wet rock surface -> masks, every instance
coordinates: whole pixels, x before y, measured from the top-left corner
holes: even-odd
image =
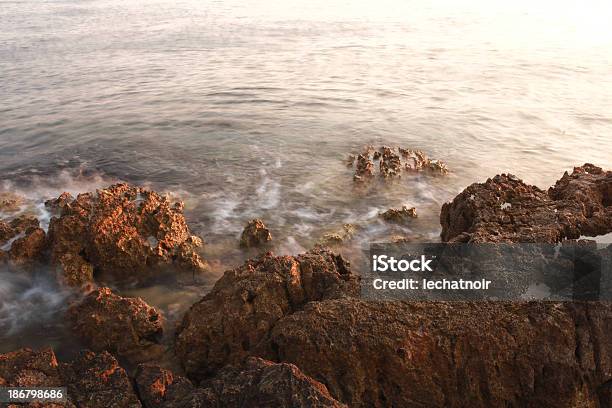
[[[177,330],[175,347],[178,358],[191,378],[202,379],[208,377],[227,364],[236,364],[249,354],[267,335],[274,324],[282,317],[300,308],[308,301],[355,295],[359,292],[358,280],[351,272],[347,261],[327,249],[319,248],[296,257],[287,256],[276,257],[269,253],[247,262],[241,267],[228,271],[219,279],[210,293],[190,308]]]
[[[136,362],[146,361],[159,356],[163,349],[159,343],[163,330],[163,318],[160,312],[147,304],[141,298],[125,298],[115,294],[108,288],[98,288],[85,296],[83,300],[71,306],[67,312],[67,316],[74,332],[92,351],[109,351],[129,361]]]
[[[0,192],[0,213],[14,213],[18,212],[25,201],[24,198],[16,194],[8,192]]]
[[[451,242],[522,242],[555,243],[565,239],[576,239],[583,235],[598,235],[612,232],[612,193],[611,195],[612,173],[586,163],[583,167],[576,167],[571,175],[566,173],[548,192],[524,183],[515,176],[503,174],[488,180],[484,183],[475,183],[468,187],[451,202],[443,205],[440,218],[442,226],[441,240]]]
[[[272,236],[270,232],[262,220],[258,219],[255,219],[248,222],[241,235],[240,242],[240,246],[244,248],[252,248],[259,247],[263,246],[267,244],[272,241]]]
[[[198,246],[202,244],[202,240],[191,235],[183,214],[183,204],[179,202],[173,203],[167,198],[148,190],[123,184],[117,184],[105,189],[98,190],[96,194],[80,194],[72,202],[70,196],[65,194],[54,200],[47,202],[47,206],[61,212],[61,216],[52,218],[49,230],[49,237],[52,261],[58,266],[60,274],[64,274],[66,283],[78,285],[89,280],[91,272],[123,282],[142,282],[167,269],[196,273],[205,272],[206,264],[197,253]],[[79,271],[83,271],[83,277],[76,276]]]
[[[340,245],[352,239],[358,231],[358,227],[352,224],[344,224],[340,229],[334,232],[324,234],[320,240],[319,239],[319,244],[323,246],[335,246]]]
[[[400,224],[404,224],[417,217],[417,212],[415,207],[410,208],[404,205],[401,209],[395,209],[393,208],[379,214],[379,217],[387,222]]]
[[[25,232],[25,236],[17,239],[13,242],[9,251],[9,258],[12,264],[22,267],[30,267],[44,260],[44,252],[47,246],[46,233],[40,228],[31,227]]]
[[[447,165],[443,162],[439,160],[431,159],[423,152],[419,150],[406,149],[401,147],[397,147],[383,146],[377,149],[372,146],[366,146],[363,150],[361,154],[357,155],[355,168],[354,181],[362,183],[371,179],[375,176],[375,161],[379,161],[378,165],[379,169],[379,174],[382,179],[392,179],[401,177],[402,173],[420,173],[422,172],[433,175],[446,175],[449,171]],[[354,155],[351,154],[346,164],[351,168],[355,162]]]

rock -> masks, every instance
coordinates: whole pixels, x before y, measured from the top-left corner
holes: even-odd
[[[33,228],[28,229],[25,236],[17,239],[13,242],[9,251],[9,258],[12,264],[19,267],[30,267],[42,261],[47,242],[45,232],[40,228],[31,227]]]
[[[90,293],[79,303],[73,305],[68,309],[67,316],[75,334],[83,340],[88,347],[95,351],[108,351],[132,362],[141,362],[159,354],[164,350],[159,344],[163,331],[162,325],[163,321],[162,315],[154,308],[146,304],[141,298],[125,298],[115,294],[108,288],[99,288]]]
[[[579,304],[476,302],[435,303],[368,302],[348,298],[309,303],[303,309],[281,319],[274,325],[269,340],[267,358],[296,364],[306,374],[326,384],[332,396],[352,406],[453,407],[529,406],[597,406],[597,388],[609,379],[612,366],[612,344],[606,335],[612,327],[612,305],[604,303]]]
[[[1,266],[7,263],[9,258],[8,253],[2,250],[0,250],[0,266]]]
[[[310,252],[294,257],[289,256],[275,257],[270,253],[246,262],[243,266],[226,272],[216,283],[212,291],[190,308],[176,332],[175,352],[190,378],[201,379],[208,377],[227,364],[238,364],[266,336],[278,319],[300,308],[308,301],[358,295],[359,291],[359,281],[350,271],[350,266],[343,258],[324,248],[318,248]]]
[[[199,273],[206,271],[206,264],[195,251],[202,242],[191,234],[184,218],[182,203],[173,203],[167,198],[145,189],[122,184],[117,184],[105,189],[98,190],[96,194],[80,194],[71,202],[69,194],[47,203],[51,208],[61,208],[61,215],[50,220],[49,236],[52,262],[59,267],[59,273],[67,275],[65,281],[78,284],[89,279],[89,273],[93,268],[100,276],[111,277],[124,283],[143,282],[169,268],[177,272]],[[79,270],[85,271],[84,276],[77,279],[70,275]],[[72,259],[76,264],[69,264]]]
[[[347,241],[351,240],[357,231],[357,227],[352,224],[344,224],[341,229],[335,232],[324,234],[319,243],[320,245],[327,246],[335,246],[340,245]]]
[[[174,407],[178,408],[197,407],[197,398],[194,398],[195,388],[193,384],[187,379],[159,366],[148,364],[143,364],[138,366],[135,377],[135,381],[139,396],[145,408],[169,408]]]
[[[503,174],[488,180],[484,183],[475,183],[467,188],[450,203],[444,204],[441,212],[442,240],[450,242],[521,242],[556,243],[564,239],[576,239],[583,235],[597,235],[612,232],[612,211],[610,207],[609,185],[612,178],[612,172],[605,172],[591,165],[587,164],[574,170],[571,176],[567,174],[547,193],[534,186],[528,185],[514,176]]]
[[[213,378],[205,381],[197,388],[188,380],[160,367],[150,366],[140,366],[136,376],[136,382],[139,394],[146,408],[225,407],[230,408],[244,407],[248,400],[248,406],[265,407],[346,407],[332,398],[324,385],[303,374],[295,365],[282,363],[278,364],[258,358],[247,358],[245,365],[238,367],[229,366],[224,368]]]
[[[72,252],[67,252],[55,261],[57,266],[56,272],[58,281],[66,286],[75,287],[85,287],[91,284],[94,280],[94,271],[93,266],[79,255]]]
[[[404,206],[400,209],[393,209],[393,208],[379,214],[382,219],[388,222],[403,224],[407,222],[412,219],[417,218],[416,207],[409,208],[406,206]]]
[[[60,377],[57,360],[53,351],[49,348],[37,351],[27,348],[26,348],[0,355],[0,386],[11,387],[60,387],[63,383]]]
[[[349,154],[351,155],[348,155],[346,162],[347,167],[353,167],[354,163],[355,163],[356,157],[354,154]]]
[[[25,202],[24,198],[18,195],[8,192],[0,192],[0,212],[7,213],[15,213],[19,211],[21,207]]]
[[[260,247],[270,242],[272,238],[270,231],[266,227],[262,220],[258,219],[250,220],[242,233],[240,241],[240,246],[244,248]]]
[[[141,408],[140,402],[125,371],[111,354],[104,352],[98,354],[91,352],[83,352],[70,363],[60,365],[61,374],[71,400],[80,408]]]
[[[74,202],[74,198],[69,192],[63,192],[58,198],[45,201],[45,207],[50,211],[56,215],[60,215],[64,208],[68,207],[70,203]]]
[[[9,225],[17,234],[21,233],[25,233],[29,229],[34,228],[38,228],[40,225],[38,219],[32,216],[26,215],[20,215],[10,221]]]
[[[426,154],[419,150],[405,149],[401,147],[396,148],[387,146],[383,146],[378,149],[370,146],[364,152],[357,157],[357,164],[354,179],[357,182],[361,182],[366,181],[374,176],[374,164],[372,160],[380,160],[379,165],[379,174],[384,179],[390,179],[401,177],[402,171],[413,173],[424,172],[433,175],[446,175],[449,171],[447,166],[443,161],[428,158]]]
[[[2,220],[0,220],[0,246],[2,246],[7,243],[10,239],[14,237],[16,234],[12,227],[9,224]]]
[[[365,154],[359,154],[357,157],[357,163],[354,178],[355,181],[363,181],[370,178],[374,176],[374,166],[373,161],[369,159],[369,155]]]
[[[384,145],[381,149],[381,159],[379,165],[380,170],[380,174],[383,178],[387,178],[400,177],[402,168],[400,157],[399,155],[395,153],[392,149]]]

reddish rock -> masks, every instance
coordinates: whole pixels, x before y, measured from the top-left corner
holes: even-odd
[[[309,301],[359,294],[358,278],[351,274],[349,264],[341,257],[322,247],[296,257],[274,257],[271,253],[247,262],[242,266],[226,272],[217,282],[211,292],[190,308],[177,330],[176,339],[176,353],[190,377],[201,379],[211,375],[228,363],[237,364],[266,336],[278,319],[300,308]]]
[[[4,354],[0,354],[0,384],[5,384],[2,386],[21,387],[58,387],[63,385],[62,381],[59,375],[58,363],[54,353],[51,349],[45,349],[37,351],[26,348]]]
[[[109,288],[99,288],[87,295],[81,302],[71,306],[67,312],[68,318],[75,333],[94,351],[108,351],[134,362],[140,362],[159,355],[163,348],[158,344],[163,331],[162,325],[163,321],[162,315],[154,308],[146,304],[141,298],[124,298],[112,293]]]
[[[196,251],[202,241],[191,234],[184,218],[182,203],[172,203],[167,197],[163,197],[154,192],[124,184],[116,184],[106,189],[98,190],[96,194],[81,194],[71,202],[69,196],[63,195],[57,200],[49,203],[51,207],[61,208],[61,216],[52,218],[49,230],[52,260],[59,268],[59,273],[67,275],[65,281],[80,284],[89,279],[89,272],[93,269],[102,276],[115,278],[123,282],[142,282],[169,268],[179,272],[183,271],[193,273],[205,271],[206,265]],[[85,271],[82,277],[75,280],[74,271]],[[71,260],[75,261],[74,265],[67,263]]]
[[[262,220],[258,219],[250,220],[242,233],[240,241],[240,246],[244,248],[260,247],[270,242],[272,238],[270,231],[266,227]]]
[[[213,378],[206,381],[196,388],[188,380],[160,367],[150,366],[140,366],[136,376],[136,384],[145,408],[157,408],[218,407],[237,408],[246,406],[263,407],[309,407],[346,407],[332,398],[324,385],[303,374],[294,364],[278,364],[258,358],[248,358],[242,367],[225,367]]]
[[[524,406],[529,407],[597,406],[597,389],[610,378],[612,366],[612,344],[607,334],[612,328],[612,306],[608,304],[503,303],[499,302],[464,303],[440,303],[366,302],[355,299],[339,299],[310,303],[302,310],[282,318],[273,326],[267,347],[269,358],[296,364],[305,373],[327,385],[332,396],[352,406],[457,407]]]
[[[9,253],[9,257],[12,264],[21,267],[28,267],[33,265],[42,261],[44,256],[44,252],[47,244],[45,231],[40,228],[30,228],[24,237],[16,239],[12,244]]]
[[[60,215],[64,208],[68,207],[70,203],[74,202],[74,197],[70,193],[64,192],[58,198],[47,200],[45,203],[45,207],[49,210],[56,215]]]
[[[404,205],[401,209],[390,209],[378,215],[385,221],[401,224],[404,224],[412,219],[417,218],[417,213],[414,207],[410,208]]]
[[[0,250],[0,266],[1,266],[7,263],[8,259],[9,259],[8,255],[9,254],[2,250]]]
[[[357,165],[354,180],[360,182],[368,180],[374,176],[374,164],[372,160],[380,160],[379,165],[379,174],[384,179],[389,179],[400,177],[403,171],[414,173],[424,172],[433,175],[444,175],[449,172],[446,164],[440,160],[430,159],[423,151],[383,146],[376,150],[370,146],[361,154],[357,157]]]
[[[22,197],[17,195],[9,192],[0,192],[0,212],[9,213],[13,213],[18,212],[26,200]]]
[[[512,175],[500,175],[488,180],[484,183],[475,183],[467,188],[450,203],[444,204],[441,212],[442,240],[453,242],[522,242],[555,243],[565,239],[575,239],[583,235],[596,235],[612,232],[612,221],[609,191],[612,172],[604,172],[600,169],[588,164],[582,167],[574,169],[572,175],[566,175],[547,193],[534,186],[528,185]]]
[[[33,216],[25,215],[21,215],[11,220],[9,224],[11,228],[18,233],[24,233],[28,230],[32,228],[39,228],[39,220]]]
[[[61,376],[68,389],[68,394],[71,400],[80,408],[141,408],[140,402],[125,371],[111,354],[104,352],[97,354],[90,352],[83,352],[70,363],[60,365]]]
[[[2,220],[0,220],[0,246],[1,246],[7,243],[10,239],[16,235],[16,234],[12,227],[7,223]]]

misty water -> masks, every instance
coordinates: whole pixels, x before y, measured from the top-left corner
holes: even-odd
[[[607,2],[539,1],[492,2],[436,0],[428,2],[405,0],[358,1],[322,0],[304,1],[102,0],[0,1],[0,183],[3,189],[25,194],[38,211],[43,200],[65,191],[85,192],[120,180],[145,185],[185,201],[189,225],[208,242],[204,252],[217,274],[249,257],[236,244],[245,222],[258,216],[272,229],[275,253],[294,254],[310,248],[323,235],[351,222],[362,227],[355,239],[342,250],[349,259],[372,241],[399,235],[432,242],[440,239],[439,208],[469,184],[508,171],[545,189],[570,168],[588,162],[612,169],[612,33],[608,26],[612,13]],[[347,155],[369,145],[387,144],[419,149],[447,163],[452,173],[445,177],[411,177],[361,190],[353,189],[352,170],[344,164]],[[40,328],[50,315],[31,313],[15,319],[21,309],[56,310],[63,296],[45,279],[15,280],[2,272],[0,284],[0,333],[18,333],[19,323]],[[129,292],[178,315],[209,286],[194,288],[149,288]],[[415,206],[420,217],[407,227],[390,226],[378,221],[377,212],[402,205]],[[55,294],[39,296],[40,288]]]

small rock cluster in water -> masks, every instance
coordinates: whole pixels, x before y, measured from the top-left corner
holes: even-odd
[[[401,147],[395,147],[383,146],[377,149],[372,146],[366,146],[361,153],[349,155],[347,162],[348,167],[356,167],[354,178],[354,182],[364,182],[375,177],[375,162],[379,161],[379,174],[381,178],[386,179],[401,177],[402,172],[414,173],[425,172],[435,175],[444,175],[448,173],[448,168],[446,164],[439,160],[431,159],[423,152],[419,150],[406,149]]]

